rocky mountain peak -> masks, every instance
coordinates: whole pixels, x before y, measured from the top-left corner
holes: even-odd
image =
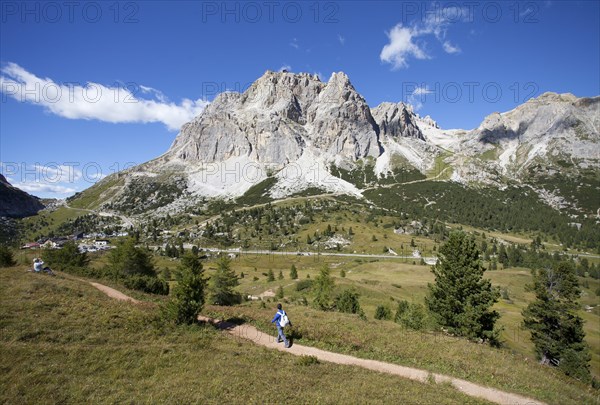
[[[39,198],[35,197],[16,187],[12,186],[2,174],[0,174],[0,217],[24,217],[34,215],[39,211],[45,207],[40,201]]]
[[[397,103],[383,102],[372,110],[373,115],[380,129],[382,135],[394,138],[404,137],[425,140],[423,135],[417,124],[417,116],[414,114],[412,106],[405,104],[401,102]]]
[[[172,160],[195,162],[213,162],[224,161],[234,157],[245,157],[254,162],[282,165],[295,161],[301,156],[308,144],[318,148],[317,152],[328,160],[339,158],[353,160],[368,156],[378,157],[381,152],[378,137],[378,128],[364,99],[356,91],[344,73],[334,73],[326,84],[321,82],[318,76],[305,73],[277,72],[267,71],[243,93],[224,93],[216,98],[202,114],[184,126],[166,156]]]
[[[577,98],[571,94],[545,93],[509,111],[492,113],[474,130],[443,130],[430,116],[420,117],[409,104],[385,102],[371,109],[343,72],[334,72],[326,83],[313,74],[267,71],[242,93],[226,92],[218,95],[202,113],[184,126],[167,153],[152,161],[128,171],[124,187],[114,199],[128,201],[128,195],[134,195],[151,184],[168,183],[167,189],[178,190],[173,196],[174,202],[194,196],[213,197],[238,197],[271,176],[268,187],[271,198],[282,198],[309,188],[360,196],[361,190],[336,170],[335,166],[351,172],[357,169],[373,172],[378,179],[393,177],[399,172],[415,170],[428,175],[437,163],[443,167],[435,177],[468,184],[473,183],[501,186],[508,180],[528,181],[528,169],[537,165],[563,167],[571,161],[574,170],[599,168],[598,150],[600,121],[600,97]]]

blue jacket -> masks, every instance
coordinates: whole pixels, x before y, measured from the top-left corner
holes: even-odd
[[[272,323],[273,323],[277,322],[277,326],[280,326],[279,319],[280,321],[281,315],[282,317],[285,313],[285,311],[283,310],[278,310],[273,319],[271,322]],[[291,325],[291,320],[289,323],[290,327]]]

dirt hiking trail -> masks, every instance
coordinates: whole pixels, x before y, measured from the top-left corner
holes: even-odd
[[[119,291],[107,286],[98,283],[92,282],[88,282],[93,286],[104,293],[108,296],[114,299],[121,301],[129,301],[136,304],[141,302],[131,297],[126,295]]]
[[[424,383],[448,383],[461,392],[470,396],[483,399],[494,403],[506,405],[546,405],[543,402],[519,395],[480,385],[464,380],[423,370],[374,360],[364,359],[323,350],[312,347],[294,344],[289,348],[285,348],[283,343],[276,343],[275,331],[272,335],[262,332],[248,324],[239,325],[202,316],[198,316],[199,321],[209,323],[234,336],[274,350],[282,351],[297,356],[313,356],[322,361],[338,364],[356,366],[375,371],[394,375]],[[114,289],[98,283],[86,281],[90,284],[112,298],[123,301],[141,302]]]

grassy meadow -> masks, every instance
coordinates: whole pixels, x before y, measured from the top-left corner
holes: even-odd
[[[428,403],[481,404],[486,402],[467,397],[445,384],[423,384],[354,367],[317,363],[283,353],[261,348],[207,326],[172,327],[160,323],[157,306],[153,304],[134,305],[114,301],[86,283],[58,275],[54,277],[28,273],[23,266],[0,270],[0,365],[2,377],[0,381],[0,402],[9,404],[152,403],[293,403],[322,404],[367,402],[372,403]]]

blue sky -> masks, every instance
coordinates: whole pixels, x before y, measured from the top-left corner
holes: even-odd
[[[318,73],[325,82],[334,71],[345,71],[356,88],[373,108],[382,101],[411,102],[419,114],[432,116],[443,128],[474,128],[491,112],[508,110],[546,91],[569,92],[581,97],[600,95],[600,10],[598,1],[492,2],[467,1],[449,2],[271,2],[171,1],[77,2],[0,2],[0,97],[0,158],[3,172],[13,184],[41,197],[65,197],[90,186],[96,179],[132,164],[140,164],[165,152],[176,136],[180,125],[201,112],[220,90],[244,90],[268,69]]]

